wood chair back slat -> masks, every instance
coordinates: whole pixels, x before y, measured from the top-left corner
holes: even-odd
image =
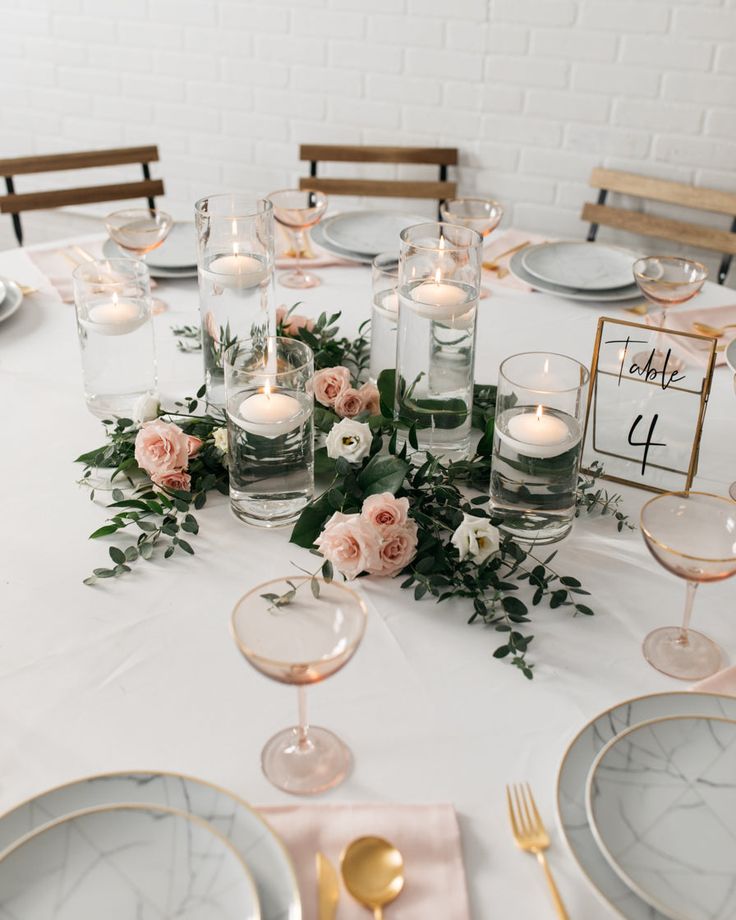
[[[159,159],[158,150],[155,145],[147,146],[76,152],[57,154],[0,159],[0,176],[11,176],[78,169],[139,163],[139,164],[155,162]]]
[[[455,182],[426,181],[428,182],[393,180],[348,179],[308,177],[301,177],[300,182],[300,189],[307,189],[324,192],[328,194],[373,197],[391,197],[429,199],[439,199],[452,198],[455,194],[456,186]]]
[[[119,183],[100,186],[90,186],[49,191],[7,195],[0,199],[0,212],[13,214],[31,210],[48,209],[101,202],[154,197],[165,193],[162,180],[144,180],[135,182]]]
[[[589,184],[593,187],[636,197],[648,199],[695,209],[736,216],[736,194],[713,189],[696,187],[682,183],[665,180],[614,170],[596,168],[592,172]]]
[[[300,145],[300,160],[307,161],[350,162],[407,164],[456,165],[458,161],[458,152],[456,148],[439,148],[380,146],[310,145]]]
[[[152,209],[155,205],[154,197],[164,194],[163,180],[151,179],[149,164],[159,160],[158,148],[154,145],[141,146],[0,159],[0,177],[4,177],[7,194],[0,196],[0,213],[11,213],[16,237],[20,245],[24,241],[20,215],[27,211],[103,202],[145,198]],[[144,180],[32,192],[16,193],[15,176],[71,170],[125,165],[140,164]]]
[[[611,169],[597,168],[591,172],[590,185],[599,190],[597,203],[585,203],[581,213],[582,219],[591,222],[587,240],[595,241],[599,224],[639,235],[659,238],[688,246],[720,252],[723,256],[718,272],[718,282],[722,284],[725,280],[736,251],[736,193],[697,187],[678,182],[659,179]],[[732,216],[730,231],[614,206],[607,204],[607,197],[610,192],[678,206],[694,210]]]

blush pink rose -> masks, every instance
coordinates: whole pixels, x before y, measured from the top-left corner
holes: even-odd
[[[151,476],[152,482],[161,487],[170,490],[176,490],[188,492],[191,486],[191,479],[189,473],[183,470],[171,470],[153,474]]]
[[[139,429],[135,442],[135,459],[139,467],[151,475],[165,473],[178,469],[184,469],[188,466],[189,448],[187,435],[175,423],[168,423],[157,419],[146,423]]]
[[[359,392],[363,399],[365,409],[372,415],[376,415],[380,413],[380,399],[379,392],[376,386],[367,382],[360,387]]]
[[[337,397],[334,404],[334,410],[341,418],[353,418],[365,411],[367,407],[364,397],[360,390],[350,387],[346,387]]]
[[[326,368],[315,373],[313,380],[314,392],[315,397],[319,403],[330,408],[334,407],[336,400],[343,391],[350,387],[350,373],[348,369],[340,366],[330,368]]]
[[[201,448],[203,443],[201,439],[194,436],[187,436],[187,443],[188,457],[192,458],[196,456]]]
[[[416,554],[417,542],[417,524],[410,519],[403,525],[395,525],[384,528],[381,532],[382,541],[379,549],[380,567],[374,570],[372,574],[387,576],[394,576],[410,563]]]
[[[380,536],[376,530],[361,518],[359,514],[343,514],[337,511],[327,522],[322,532],[315,542],[322,555],[334,565],[335,569],[351,580],[362,572],[373,572],[382,565],[380,555]]]
[[[288,311],[286,307],[281,306],[276,309],[276,319],[277,325],[281,325],[283,332],[289,335],[296,335],[299,330],[303,328],[311,332],[314,328],[314,320],[299,314],[292,314],[287,317]]]
[[[369,496],[364,500],[361,512],[361,517],[372,525],[380,529],[387,527],[406,525],[408,520],[409,502],[406,497],[396,498],[389,492]]]

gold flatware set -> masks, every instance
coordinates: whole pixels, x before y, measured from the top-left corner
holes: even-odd
[[[385,839],[373,836],[365,836],[352,841],[344,850],[340,859],[340,871],[345,888],[357,902],[371,911],[375,920],[383,920],[383,908],[397,898],[404,886],[404,863],[400,851]],[[319,851],[316,856],[318,920],[335,920],[339,896],[339,884],[337,872],[327,857]]]
[[[483,269],[490,271],[495,272],[499,280],[509,274],[509,268],[500,264],[501,260],[513,254],[530,245],[530,241],[526,240],[500,253],[493,260],[481,262]]]

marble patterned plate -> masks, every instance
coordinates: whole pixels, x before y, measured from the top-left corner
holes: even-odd
[[[370,264],[373,260],[374,256],[370,255],[366,256],[356,252],[351,251],[332,243],[325,238],[321,224],[318,224],[309,229],[309,235],[312,242],[317,246],[341,258],[346,259],[365,264]]]
[[[323,220],[320,225],[325,241],[346,251],[373,258],[381,252],[399,251],[401,231],[411,225],[428,222],[429,219],[397,211],[383,210],[364,210],[336,214]]]
[[[726,349],[725,355],[725,359],[730,370],[736,375],[736,337],[729,344]]]
[[[245,862],[232,845],[202,820],[175,810],[151,806],[121,805],[70,815],[21,839],[0,858],[0,919],[5,920],[100,920],[158,920],[175,917],[181,920],[258,920],[260,915],[255,887]]]
[[[557,810],[559,826],[574,858],[585,876],[604,902],[614,909],[617,915],[628,920],[665,920],[665,916],[653,908],[629,888],[609,865],[597,845],[591,829],[586,808],[586,782],[593,761],[608,742],[626,729],[645,721],[675,715],[698,715],[736,719],[736,697],[678,691],[641,697],[625,701],[601,713],[584,726],[569,745],[560,765],[557,782]]]
[[[149,263],[147,256],[146,263],[148,266],[151,277],[163,279],[174,279],[197,278],[197,265],[175,268],[165,268]],[[134,258],[131,254],[120,249],[112,240],[108,239],[102,244],[102,253],[105,258],[109,259]]]
[[[146,263],[153,268],[160,268],[172,270],[197,269],[197,244],[195,226],[193,221],[176,221],[169,234],[160,247],[153,250],[146,255]]]
[[[642,295],[634,281],[625,287],[602,291],[595,291],[566,287],[541,280],[528,272],[523,263],[524,249],[511,256],[508,266],[511,273],[520,280],[538,290],[547,293],[570,300],[586,301],[592,304],[598,303],[626,301],[634,298],[641,299]]]
[[[639,256],[626,250],[597,243],[574,241],[559,241],[532,245],[522,250],[522,262],[525,269],[539,280],[561,286],[594,292],[629,286],[633,281],[633,264]]]
[[[284,845],[263,819],[243,801],[230,792],[202,780],[177,774],[141,771],[98,775],[79,780],[42,793],[19,805],[0,817],[0,855],[27,834],[68,815],[86,809],[122,804],[145,804],[177,809],[207,822],[230,842],[247,862],[255,881],[263,920],[301,920],[301,903],[293,865]]]
[[[591,768],[587,785],[587,808],[593,834],[606,859],[622,880],[655,908],[674,920],[732,920],[736,913],[736,721],[696,716],[676,716],[644,722],[620,734],[604,747]]]
[[[20,308],[23,299],[23,295],[21,289],[16,283],[5,278],[0,278],[0,289],[2,289],[2,296],[0,296],[0,323],[9,318]]]

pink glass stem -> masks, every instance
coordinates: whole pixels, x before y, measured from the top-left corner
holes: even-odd
[[[304,235],[302,229],[296,229],[294,232],[295,256],[295,265],[293,274],[299,277],[303,277],[302,260],[302,251],[304,250],[305,244]]]
[[[298,745],[299,749],[303,751],[310,747],[309,732],[309,725],[307,715],[307,707],[306,690],[305,686],[301,685],[298,688],[298,710],[299,714]]]
[[[677,641],[680,645],[689,645],[688,633],[695,595],[699,583],[688,580],[686,590],[686,600],[682,626],[680,635]]]

